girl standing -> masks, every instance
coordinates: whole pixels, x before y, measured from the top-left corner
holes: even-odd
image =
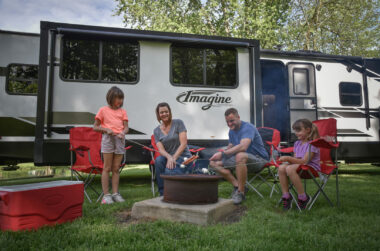
[[[95,117],[94,130],[102,133],[101,151],[103,155],[104,164],[101,179],[103,191],[104,195],[101,202],[103,204],[111,204],[114,202],[123,202],[125,201],[119,193],[118,191],[119,183],[119,168],[125,152],[125,134],[128,133],[128,119],[126,111],[122,108],[124,99],[124,94],[122,90],[115,86],[112,86],[107,93],[106,98],[108,105],[100,108],[96,116]],[[112,196],[109,192],[109,173],[112,172]]]
[[[300,177],[298,173],[301,170],[299,165],[307,165],[314,169],[312,172],[320,171],[320,157],[319,148],[309,144],[311,141],[319,137],[318,129],[312,122],[307,119],[299,119],[291,126],[299,140],[294,143],[294,157],[288,156],[284,156],[280,157],[279,162],[285,162],[279,166],[279,178],[282,191],[282,195],[283,209],[286,211],[291,208],[293,199],[289,191],[289,187],[288,176],[295,187],[298,194],[298,204],[301,209],[305,209],[310,201],[310,197],[306,194]],[[310,152],[308,151],[310,146]]]

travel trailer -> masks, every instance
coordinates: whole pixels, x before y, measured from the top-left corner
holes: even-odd
[[[160,102],[168,102],[171,106],[174,118],[181,118],[187,127],[189,144],[209,147],[221,147],[227,143],[228,129],[224,120],[224,111],[231,106],[238,109],[242,120],[249,121],[256,125],[280,129],[283,145],[290,145],[294,140],[291,131],[291,124],[298,118],[320,119],[334,117],[338,120],[339,158],[351,162],[379,162],[380,59],[337,56],[308,52],[291,52],[260,50],[259,41],[255,40],[99,27],[47,22],[41,22],[41,34],[30,34],[0,31],[0,105],[0,162],[13,161],[33,161],[37,165],[66,165],[70,162],[69,143],[69,129],[78,126],[93,126],[94,117],[100,107],[106,105],[105,95],[109,88],[115,85],[125,92],[124,107],[128,112],[130,131],[126,136],[127,144],[135,145],[127,154],[127,163],[148,163],[149,157],[138,144],[149,145],[152,132],[159,123],[156,118],[155,107]]]

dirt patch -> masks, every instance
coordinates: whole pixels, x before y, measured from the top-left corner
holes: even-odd
[[[128,226],[129,225],[137,224],[142,223],[154,222],[156,220],[151,218],[146,217],[137,219],[131,217],[131,210],[128,209],[117,213],[116,215],[117,221],[119,224]]]
[[[232,224],[240,221],[240,220],[245,214],[247,210],[247,207],[243,205],[240,205],[236,206],[236,209],[226,216],[220,223],[228,225],[228,224]]]
[[[132,218],[130,209],[126,209],[128,210],[121,211],[117,213],[116,214],[117,222],[122,225],[128,226],[129,225],[144,223],[147,223],[156,221],[156,219],[146,217],[137,219],[136,218]],[[240,221],[243,215],[244,216],[247,209],[247,207],[242,205],[236,206],[236,209],[229,214],[222,220],[218,223],[224,224],[226,225],[235,223]]]

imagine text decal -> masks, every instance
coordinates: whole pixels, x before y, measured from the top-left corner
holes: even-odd
[[[206,103],[202,106],[202,110],[207,110],[213,106],[221,106],[228,105],[232,102],[232,98],[228,96],[222,96],[225,91],[203,90],[193,90],[189,91],[183,92],[178,95],[176,99],[177,101],[183,104],[192,103]]]

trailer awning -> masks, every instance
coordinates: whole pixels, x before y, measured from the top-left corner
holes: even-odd
[[[70,28],[58,28],[56,29],[59,34],[78,35],[93,36],[97,37],[112,38],[122,38],[138,40],[155,41],[161,41],[175,43],[179,43],[199,45],[212,45],[216,46],[239,47],[248,48],[254,45],[248,42],[238,41],[225,40],[221,39],[211,39],[191,37],[183,36],[179,36],[182,34],[178,34],[178,36],[171,36],[163,34],[151,34],[147,33],[121,32],[104,31],[94,30],[90,30]]]

